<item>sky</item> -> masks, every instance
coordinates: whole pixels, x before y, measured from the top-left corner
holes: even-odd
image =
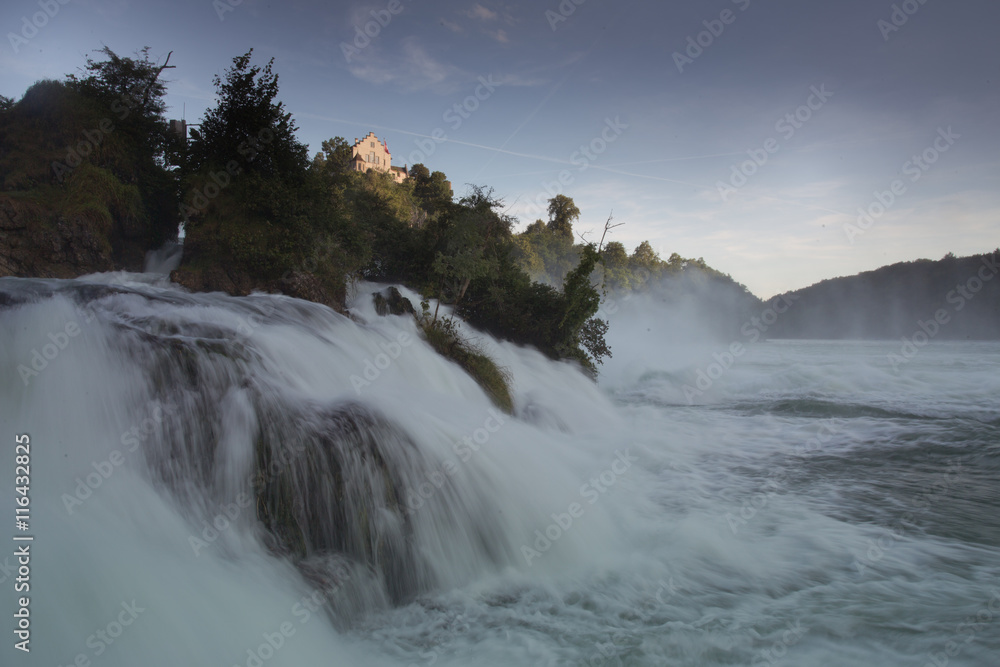
[[[547,200],[558,193],[572,197],[583,214],[573,228],[588,241],[597,241],[609,215],[618,226],[609,236],[631,249],[645,239],[663,256],[699,257],[764,297],[900,261],[986,252],[1000,246],[1000,4],[993,0],[700,0],[650,1],[572,0],[529,2],[398,0],[359,2],[188,0],[154,3],[125,0],[5,0],[0,11],[0,94],[18,99],[33,82],[76,72],[104,45],[125,56],[149,45],[153,57],[176,66],[167,71],[169,116],[196,122],[215,99],[212,78],[252,47],[257,65],[273,58],[283,100],[313,154],[329,137],[360,138],[372,131],[385,140],[398,167],[420,162],[449,176],[458,197],[472,184],[492,186],[522,227],[546,215]]]

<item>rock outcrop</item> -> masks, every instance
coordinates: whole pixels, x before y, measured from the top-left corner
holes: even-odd
[[[403,296],[394,285],[382,291],[374,293],[373,298],[376,311],[380,316],[393,315],[402,315],[406,314],[415,315],[415,310],[410,300]]]
[[[0,276],[59,278],[72,278],[89,273],[109,271],[119,268],[113,260],[111,242],[91,222],[82,216],[68,218],[47,214],[40,206],[19,203],[7,197],[0,197]]]
[[[222,266],[216,266],[200,269],[183,266],[170,273],[170,280],[191,291],[200,292],[220,291],[233,296],[245,296],[254,291],[277,293],[322,304],[342,313],[346,312],[345,304],[346,292],[338,286],[329,286],[314,274],[302,271],[294,271],[277,280],[264,280],[256,279],[245,272],[236,270],[228,270]]]

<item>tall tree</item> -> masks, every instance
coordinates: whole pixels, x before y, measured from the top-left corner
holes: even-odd
[[[549,200],[548,212],[549,218],[548,228],[559,237],[572,243],[573,239],[572,223],[580,217],[580,211],[571,198],[560,194]]]
[[[166,166],[180,163],[181,140],[169,132],[164,114],[166,110],[166,83],[161,77],[164,71],[174,67],[168,64],[172,52],[168,53],[162,64],[150,58],[150,47],[144,47],[132,57],[120,56],[106,46],[95,53],[102,55],[101,59],[88,58],[82,75],[67,75],[66,85],[101,108],[106,115],[98,127],[100,139],[89,161],[97,167],[106,169],[124,184],[137,186],[145,215],[123,217],[135,219],[124,223],[123,232],[126,236],[150,245],[160,245],[164,240],[176,237],[178,185],[177,174]]]
[[[96,61],[88,56],[86,67],[87,76],[67,75],[67,84],[86,95],[101,99],[107,103],[120,122],[132,117],[150,121],[162,121],[166,106],[165,100],[166,84],[160,77],[164,70],[175,67],[168,64],[172,52],[168,53],[162,65],[150,59],[150,47],[145,47],[136,53],[136,58],[122,57],[106,46],[96,52],[105,55],[105,60]]]
[[[279,176],[286,179],[302,177],[308,164],[307,147],[295,138],[296,125],[282,103],[276,100],[278,93],[278,75],[272,72],[273,57],[263,68],[251,65],[253,48],[245,54],[235,58],[223,77],[216,75],[213,80],[219,98],[215,107],[207,111],[198,129],[192,131],[191,168],[196,171],[211,165],[217,167],[235,160],[244,171],[268,177]]]

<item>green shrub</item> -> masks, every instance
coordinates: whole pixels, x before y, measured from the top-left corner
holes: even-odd
[[[451,318],[431,319],[425,302],[423,302],[424,314],[420,321],[427,341],[438,353],[458,364],[480,385],[497,407],[510,414],[513,412],[513,402],[510,392],[510,375],[508,371],[500,367],[487,355],[473,343],[463,338],[457,330],[455,323]]]

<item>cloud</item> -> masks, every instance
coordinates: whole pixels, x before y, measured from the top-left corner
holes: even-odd
[[[488,32],[495,40],[501,43],[508,43],[509,39],[506,33],[503,29],[499,29],[494,32]]]
[[[440,22],[441,25],[456,33],[460,33],[464,31],[462,27],[457,24],[446,19],[441,19]]]
[[[465,13],[471,18],[487,21],[496,20],[498,17],[497,13],[479,4],[477,4]]]
[[[388,55],[378,49],[373,44],[354,57],[355,63],[349,66],[350,73],[362,81],[378,85],[393,84],[409,91],[424,90],[428,89],[444,93],[451,92],[469,77],[460,68],[440,62],[424,49],[415,38],[410,37],[401,41],[401,53]]]

